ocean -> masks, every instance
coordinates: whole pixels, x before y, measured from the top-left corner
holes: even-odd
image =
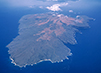
[[[73,55],[69,57],[69,60],[64,60],[63,62],[59,63],[43,62],[33,66],[28,66],[25,68],[20,68],[12,64],[10,58],[9,60],[8,48],[6,48],[6,45],[10,43],[18,34],[18,28],[19,24],[18,22],[21,17],[28,14],[39,13],[45,12],[48,10],[41,10],[37,8],[36,9],[20,8],[11,8],[7,7],[3,6],[5,7],[0,7],[1,11],[0,9],[0,73],[101,73],[101,52],[100,54],[101,48],[101,24],[101,18],[100,20],[101,14],[101,10],[99,6],[96,6],[89,10],[81,9],[82,13],[80,14],[86,15],[95,19],[95,21],[91,21],[89,22],[90,28],[82,29],[79,30],[84,34],[82,34],[76,33],[76,39],[78,43],[79,44],[73,45],[68,44],[66,45],[70,48]]]

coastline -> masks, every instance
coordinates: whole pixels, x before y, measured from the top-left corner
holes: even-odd
[[[58,63],[62,62],[67,59],[68,61],[69,59],[67,56],[64,60],[58,61],[53,62],[51,59],[47,59],[41,60],[37,63],[32,64],[28,65],[27,64],[23,66],[21,66],[15,63],[13,59],[10,57],[9,57],[11,61],[11,63],[15,65],[16,66],[21,67],[19,68],[24,68],[22,67],[26,68],[26,66],[33,66],[39,63],[46,61],[50,61],[52,63]],[[72,53],[69,55],[72,56]]]

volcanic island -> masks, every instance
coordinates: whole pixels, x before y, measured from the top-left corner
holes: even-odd
[[[43,13],[41,14],[31,14],[23,16],[19,21],[19,29],[18,33],[19,35],[15,38],[14,38],[12,42],[11,42],[5,47],[9,48],[8,52],[10,55],[10,59],[11,59],[13,64],[20,67],[26,67],[26,65],[30,65],[33,66],[35,64],[39,63],[43,61],[51,61],[53,63],[60,62],[64,62],[62,61],[69,58],[67,57],[72,55],[71,51],[64,43],[68,44],[73,44],[73,45],[77,43],[76,39],[75,38],[75,33],[80,31],[76,28],[85,27],[89,27],[88,22],[88,21],[92,19],[86,16],[76,16],[75,18],[73,17],[69,17],[62,14],[54,13]]]

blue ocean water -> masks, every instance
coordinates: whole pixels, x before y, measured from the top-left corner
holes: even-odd
[[[21,8],[16,8],[0,7],[1,11],[0,12],[0,73],[101,73],[101,52],[100,54],[101,48],[101,29],[100,30],[101,26],[100,24],[101,20],[100,18],[101,16],[101,11],[99,6],[96,6],[89,10],[81,10],[83,15],[87,15],[88,16],[97,19],[94,21],[90,21],[89,23],[91,28],[83,29],[79,30],[84,34],[80,34],[78,33],[76,34],[76,38],[78,42],[78,44],[74,45],[67,44],[71,50],[73,54],[70,58],[69,60],[64,60],[64,62],[60,63],[56,63],[52,64],[51,62],[43,62],[33,66],[28,66],[25,68],[20,68],[12,64],[10,58],[9,60],[8,48],[6,48],[6,45],[10,43],[13,39],[14,38],[18,35],[18,25],[19,25],[18,21],[23,15],[37,13],[41,13],[39,9],[35,9]],[[42,12],[45,12],[45,10],[42,10]]]

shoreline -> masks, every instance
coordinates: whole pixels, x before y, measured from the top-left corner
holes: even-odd
[[[50,63],[60,63],[67,59],[68,61],[69,59],[66,55],[65,59],[64,59],[60,61],[55,61],[53,62],[51,59],[47,59],[41,60],[39,62],[32,64],[29,65],[27,64],[23,66],[21,66],[15,63],[13,58],[9,57],[11,61],[12,64],[14,64],[14,66],[17,66],[21,68],[26,68],[26,66],[33,66],[39,63],[47,61],[52,62]],[[70,53],[70,56],[72,56],[72,53]]]

